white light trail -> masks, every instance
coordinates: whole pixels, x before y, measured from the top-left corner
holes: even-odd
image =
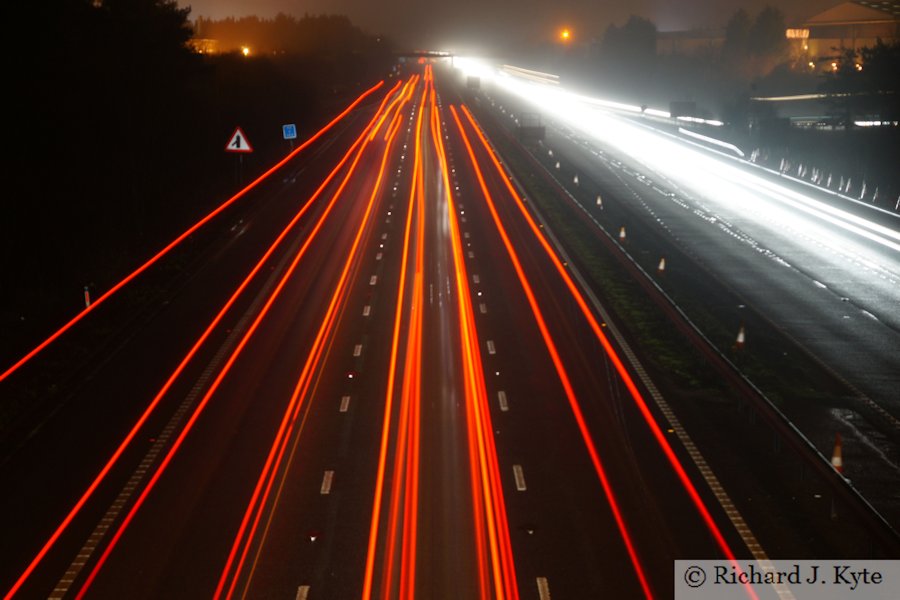
[[[702,135],[692,131],[679,127],[678,132],[692,138],[719,146],[732,151],[740,157],[745,157],[744,153],[735,145],[707,136]]]
[[[783,224],[787,228],[807,232],[821,240],[835,237],[833,226],[876,243],[895,252],[900,252],[900,233],[894,230],[798,192],[757,173],[750,172],[744,164],[690,146],[674,136],[619,117],[613,112],[640,113],[642,108],[567,92],[563,87],[536,83],[531,78],[525,79],[512,76],[510,70],[497,70],[484,62],[472,59],[459,59],[458,63],[465,72],[472,73],[535,106],[546,115],[587,137],[601,141],[638,160],[651,170],[751,219]],[[829,239],[830,244],[841,246],[841,239]],[[654,116],[669,116],[662,111],[654,111]],[[796,211],[817,219],[812,222]],[[650,114],[652,109],[646,109],[643,114]]]

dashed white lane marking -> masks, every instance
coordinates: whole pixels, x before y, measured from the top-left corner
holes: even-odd
[[[365,305],[362,312],[362,315],[367,317],[368,316],[371,314],[371,308],[369,305]]]
[[[298,587],[297,593],[294,600],[307,600],[310,589],[310,585],[302,585]]]
[[[517,491],[526,491],[527,488],[522,467],[522,466],[517,464],[513,466],[516,487]]]
[[[388,236],[388,234],[387,233],[383,233],[381,237],[382,240],[386,240]]]
[[[540,600],[551,600],[551,598],[548,581],[546,577],[537,577],[536,582],[538,590]]]
[[[358,357],[361,355],[363,347],[362,344],[356,344],[353,351],[353,355],[354,357]]]
[[[383,255],[383,253],[382,252],[378,252],[376,255],[376,260],[379,261],[382,259]]]
[[[501,411],[506,412],[509,410],[507,395],[505,391],[501,390],[498,393],[498,400],[499,406]]]
[[[334,470],[326,470],[324,473],[322,483],[321,482],[320,494],[325,495],[329,495],[331,490],[334,474]]]
[[[463,234],[465,239],[469,239],[470,237],[470,233],[468,232],[464,232],[464,234]]]
[[[377,281],[377,275],[372,275],[369,282],[372,286],[376,285]]]
[[[822,289],[827,289],[827,286],[823,283],[820,282],[816,280],[813,280],[813,284]]]
[[[487,307],[485,303],[479,303],[479,310],[482,314],[486,314],[487,312]]]
[[[339,411],[343,413],[348,411],[351,398],[349,395],[342,396]]]
[[[468,254],[467,252],[468,258],[474,258],[474,252],[470,250],[469,249]]]
[[[496,348],[494,343],[493,340],[488,340],[486,343],[487,348],[490,355],[495,355],[496,353]]]
[[[480,283],[480,279],[479,275],[475,274],[472,275],[473,281],[476,284]]]

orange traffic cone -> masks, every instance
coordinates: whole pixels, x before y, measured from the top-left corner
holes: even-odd
[[[840,433],[836,433],[835,437],[835,441],[831,463],[835,470],[840,473],[843,473],[842,448],[842,442]]]

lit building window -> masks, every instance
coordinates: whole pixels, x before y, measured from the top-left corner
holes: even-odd
[[[810,34],[810,30],[805,28],[796,28],[792,29],[786,29],[786,37],[789,39],[808,39]]]

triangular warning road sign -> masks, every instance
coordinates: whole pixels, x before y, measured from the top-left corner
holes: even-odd
[[[253,152],[253,150],[246,135],[239,126],[237,127],[225,147],[225,150],[229,152],[248,153]]]

